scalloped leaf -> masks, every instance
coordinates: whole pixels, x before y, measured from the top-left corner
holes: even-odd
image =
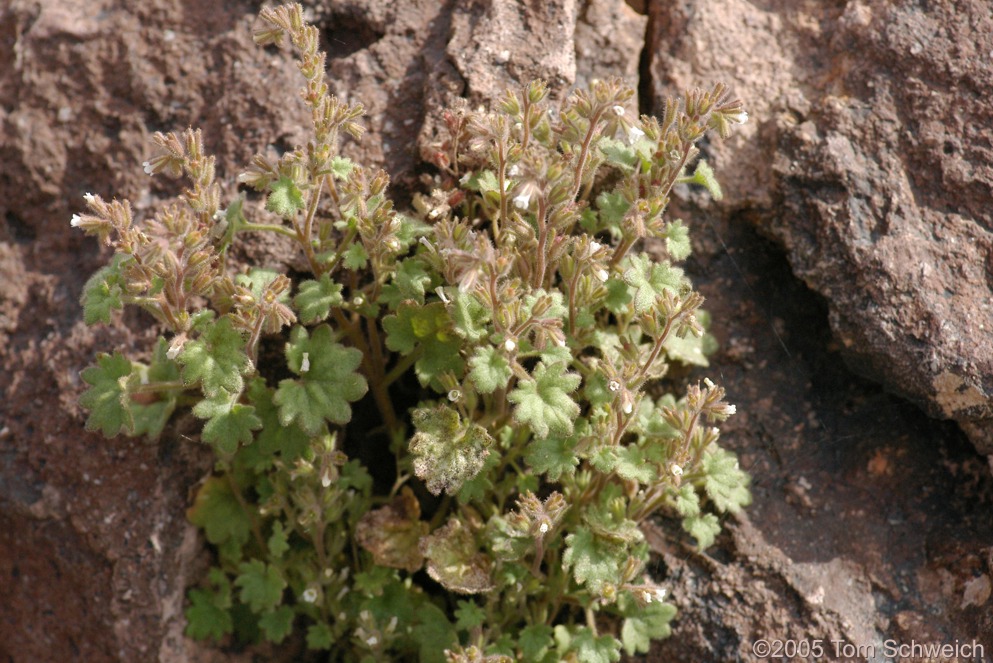
[[[321,325],[310,335],[302,326],[295,326],[285,350],[289,369],[298,375],[299,379],[285,379],[280,382],[273,401],[278,407],[280,422],[285,426],[295,423],[306,433],[313,436],[319,434],[326,420],[340,424],[348,423],[352,414],[349,403],[359,400],[369,389],[364,377],[355,372],[362,360],[360,351],[338,344],[329,326]]]

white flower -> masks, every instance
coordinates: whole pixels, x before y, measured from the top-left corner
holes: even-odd
[[[730,404],[726,406],[725,411],[728,416],[733,415],[736,413],[736,407],[734,404]]]
[[[182,351],[187,340],[185,333],[181,333],[173,338],[166,353],[167,358],[174,361]]]
[[[96,198],[93,193],[85,193],[83,197],[87,204],[92,204],[95,202]]]
[[[509,338],[505,340],[504,345],[506,352],[511,353],[515,351],[517,347],[516,342],[512,339]]]
[[[542,534],[547,534],[550,528],[547,522],[542,522],[539,527],[539,532]]]
[[[303,592],[302,597],[304,602],[312,604],[316,602],[318,595],[317,590],[313,588],[308,588]]]
[[[597,252],[604,246],[595,240],[590,242],[590,253],[593,254]]]
[[[673,463],[670,468],[671,473],[677,477],[682,476],[683,470],[680,465]]]
[[[622,409],[623,409],[624,414],[631,414],[633,410],[633,403],[629,400],[627,400],[624,404]]]
[[[513,198],[513,203],[518,209],[527,210],[530,203],[531,193],[529,189],[524,189]]]
[[[735,114],[727,116],[730,121],[743,125],[748,121],[748,113],[743,110]]]
[[[146,161],[142,163],[142,164],[144,172],[149,175],[153,175],[154,174],[153,170],[153,166],[151,165],[150,161]]]
[[[619,105],[615,105],[612,109],[615,114],[619,117],[624,115],[625,114],[625,110],[623,106]]]
[[[651,603],[653,601],[654,597],[653,593],[647,590],[643,590],[641,595],[644,602],[647,604]]]
[[[80,227],[82,223],[82,218],[79,214],[74,214],[71,219],[70,223],[71,227]]]
[[[663,602],[667,594],[667,590],[663,588],[656,588],[654,595],[654,600],[659,602]]]
[[[631,126],[626,129],[628,143],[632,145],[645,136],[645,132],[639,128],[634,126]]]
[[[507,171],[507,175],[511,177],[515,177],[519,175],[520,169],[517,164],[513,164]]]
[[[310,369],[310,361],[308,352],[304,352],[302,357],[300,369],[300,373],[307,373]]]
[[[621,387],[619,381],[615,380],[610,380],[608,383],[608,389],[612,392],[617,392]]]
[[[602,282],[608,281],[609,275],[605,269],[601,268],[595,272],[596,277]]]
[[[332,480],[330,474],[326,471],[322,476],[321,481],[322,487],[327,488],[331,486]]]
[[[456,402],[460,400],[462,396],[462,392],[457,389],[453,389],[448,392],[447,398],[452,402]]]
[[[365,642],[369,647],[373,647],[377,645],[379,641],[377,637],[374,635],[372,635],[367,638]]]

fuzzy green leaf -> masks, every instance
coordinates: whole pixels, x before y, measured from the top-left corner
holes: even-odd
[[[212,638],[216,641],[220,641],[224,636],[232,632],[234,627],[233,621],[229,610],[219,606],[218,596],[214,592],[198,589],[192,589],[189,593],[191,605],[185,609],[187,624],[185,631],[186,636],[198,640]]]
[[[534,549],[534,539],[529,536],[524,536],[519,529],[512,526],[507,519],[501,516],[492,516],[487,523],[487,534],[491,550],[496,558],[503,561],[516,561],[521,559],[530,551]]]
[[[484,428],[476,424],[462,422],[459,413],[444,404],[433,408],[424,408],[413,411],[413,422],[417,431],[410,441],[410,451],[414,457],[413,465],[416,475],[424,481],[432,494],[438,495],[443,491],[453,494],[457,493],[465,481],[474,477],[482,468],[493,440]]]
[[[386,345],[389,349],[407,355],[420,346],[423,354],[415,365],[415,371],[422,385],[429,384],[443,373],[450,371],[460,375],[464,368],[464,363],[460,355],[460,339],[454,334],[448,314],[443,303],[436,302],[422,306],[412,302],[405,302],[400,304],[395,315],[386,316],[383,321],[383,326],[387,333]]]
[[[344,258],[343,263],[346,268],[352,270],[357,270],[362,269],[367,265],[369,257],[368,253],[362,244],[358,242],[354,242],[343,253]]]
[[[200,381],[205,395],[212,398],[222,389],[235,394],[241,393],[243,386],[243,375],[252,370],[252,364],[245,350],[245,341],[240,332],[234,329],[229,318],[222,318],[210,326],[200,339],[187,342],[177,359],[184,365],[182,376],[185,383],[190,384]]]
[[[695,168],[694,175],[690,178],[689,183],[700,185],[707,189],[713,198],[718,201],[723,200],[723,194],[719,184],[710,166],[706,161],[701,159]]]
[[[654,603],[638,608],[624,620],[621,631],[621,639],[626,653],[630,656],[640,653],[649,653],[651,641],[667,638],[671,633],[670,623],[677,613],[675,606],[665,603]]]
[[[290,218],[295,215],[297,211],[303,208],[305,204],[302,193],[293,180],[285,175],[269,184],[270,192],[266,202],[266,209],[284,218]]]
[[[500,454],[490,453],[485,458],[482,468],[472,478],[465,480],[457,495],[459,503],[464,505],[473,502],[482,503],[489,499],[494,486],[490,476],[493,471],[500,463]]]
[[[336,342],[330,327],[321,324],[309,337],[307,330],[300,326],[295,326],[285,350],[289,369],[298,375],[300,379],[285,379],[281,381],[273,400],[278,407],[280,421],[285,427],[295,422],[308,435],[318,435],[326,420],[340,424],[347,423],[351,418],[350,402],[358,400],[367,392],[368,386],[364,377],[355,372],[361,362],[361,352],[352,348],[347,348]],[[305,354],[309,366],[304,362]]]
[[[709,334],[698,337],[691,332],[682,337],[675,334],[669,334],[664,344],[667,357],[671,360],[679,361],[686,365],[705,367],[710,366],[706,355],[715,352],[717,344],[715,339]]]
[[[263,614],[259,621],[259,626],[264,633],[267,640],[277,644],[283,641],[292,631],[292,626],[294,618],[294,611],[290,606],[283,605],[270,612]]]
[[[508,400],[517,405],[514,412],[514,419],[520,423],[528,424],[538,438],[546,438],[551,434],[567,436],[572,434],[574,427],[574,421],[580,413],[580,408],[569,395],[578,388],[582,378],[577,374],[566,372],[567,367],[565,363],[557,363],[550,366],[541,361],[534,370],[532,380],[520,381],[517,388],[508,394]]]
[[[417,243],[419,237],[425,236],[432,232],[431,226],[417,218],[397,213],[394,218],[400,223],[399,229],[396,233],[396,237],[399,241],[403,250],[407,249],[412,245]]]
[[[273,559],[280,559],[289,549],[289,545],[286,533],[281,522],[277,520],[273,525],[272,532],[268,540],[267,545],[269,552]]]
[[[491,170],[483,170],[471,174],[465,179],[464,188],[473,191],[477,191],[484,194],[489,193],[499,193],[499,183],[495,172]]]
[[[175,408],[176,402],[175,395],[160,395],[158,400],[148,404],[131,403],[130,408],[133,418],[133,436],[146,436],[153,440],[158,439],[169,420]]]
[[[572,639],[570,650],[576,652],[576,659],[585,663],[609,663],[619,660],[621,655],[620,648],[620,642],[615,638],[609,635],[595,636],[590,629],[585,627],[577,630],[576,634]]]
[[[346,157],[335,156],[331,162],[331,170],[336,179],[343,180],[348,178],[354,168],[354,163]]]
[[[682,485],[674,497],[674,505],[676,510],[681,516],[688,517],[697,517],[701,513],[699,497],[695,489],[692,485],[687,483]]]
[[[640,160],[638,155],[633,148],[618,140],[608,137],[602,137],[597,145],[607,158],[607,162],[620,167],[626,172],[630,172]]]
[[[704,454],[702,466],[705,475],[704,488],[718,510],[722,512],[738,513],[742,507],[749,505],[752,499],[748,488],[749,476],[739,468],[738,460],[734,454],[714,445]]]
[[[441,609],[430,603],[426,603],[418,607],[417,614],[417,622],[410,633],[418,646],[418,663],[445,663],[449,660],[444,651],[458,645],[458,637],[455,629]]]
[[[710,512],[705,514],[683,518],[682,528],[697,540],[698,547],[702,550],[711,546],[714,542],[716,537],[721,531],[721,527],[716,516]]]
[[[670,393],[654,402],[647,398],[643,399],[640,403],[632,429],[649,438],[674,439],[680,437],[680,432],[666,421],[663,416],[663,407],[676,408],[676,400]]]
[[[284,426],[280,420],[278,407],[273,403],[274,391],[267,386],[263,378],[255,378],[248,385],[248,395],[255,408],[255,413],[262,422],[262,428],[256,435],[254,445],[239,452],[239,458],[243,457],[251,449],[255,447],[256,458],[247,465],[257,470],[269,467],[277,454],[284,463],[291,464],[305,453],[309,447],[309,436],[296,425]]]
[[[209,477],[198,490],[194,503],[187,512],[187,517],[190,522],[204,530],[207,540],[214,545],[220,545],[230,542],[236,547],[240,547],[248,540],[251,530],[251,521],[238,499],[233,493],[229,482],[220,477]]]
[[[106,438],[114,437],[122,432],[130,433],[134,426],[133,416],[129,408],[130,398],[127,389],[128,380],[132,372],[132,362],[119,353],[111,355],[102,354],[98,357],[97,365],[89,367],[81,372],[81,379],[92,387],[80,396],[80,404],[91,412],[86,423],[86,430],[100,430]]]
[[[317,280],[307,280],[300,284],[299,292],[294,299],[294,304],[298,311],[300,322],[304,324],[313,324],[325,320],[329,315],[332,307],[342,306],[343,300],[341,295],[342,285],[332,281],[329,274],[324,274]]]
[[[467,631],[484,623],[487,617],[486,612],[476,603],[472,601],[459,600],[457,603],[458,606],[454,613],[457,621],[455,625],[458,630]]]
[[[570,476],[579,462],[575,449],[578,442],[574,437],[552,437],[532,441],[528,446],[526,461],[534,473],[546,475],[548,481],[557,481],[563,476]]]
[[[512,370],[506,357],[497,349],[489,345],[477,347],[473,357],[469,359],[470,375],[478,392],[486,394],[491,393],[507,385],[512,375]]]
[[[601,224],[604,228],[620,231],[621,224],[631,204],[621,193],[603,192],[596,199],[597,206],[600,212]]]
[[[692,250],[690,241],[688,228],[682,224],[681,220],[678,219],[668,223],[664,234],[667,250],[672,259],[678,261],[683,260],[689,256]]]
[[[449,294],[452,300],[452,305],[450,309],[453,326],[458,335],[472,342],[479,342],[488,335],[487,324],[491,318],[491,311],[475,295],[456,290],[454,294]]]
[[[385,286],[379,301],[389,306],[391,310],[395,310],[401,301],[412,300],[423,305],[425,295],[432,283],[432,277],[427,270],[425,263],[418,258],[412,257],[401,261],[391,282]]]
[[[83,288],[81,303],[84,309],[84,321],[88,326],[99,322],[111,324],[111,310],[120,310],[124,307],[121,297],[123,293],[120,265],[129,257],[122,254],[116,254],[110,263],[92,275]]]
[[[525,663],[536,663],[544,658],[545,654],[553,644],[552,636],[554,631],[550,626],[543,624],[532,624],[522,629],[518,641]]]
[[[587,527],[582,526],[566,537],[567,547],[563,557],[563,563],[571,568],[576,582],[585,586],[596,595],[605,584],[621,584],[619,574],[627,557],[627,548],[622,544],[604,537],[597,536]]]
[[[666,290],[677,294],[684,282],[683,271],[673,267],[666,262],[655,262],[649,256],[641,254],[630,256],[630,266],[624,273],[624,280],[633,290],[633,296],[636,313],[643,313],[653,308],[658,297]]]
[[[286,584],[278,569],[273,566],[268,566],[258,559],[239,564],[239,574],[234,583],[236,587],[240,588],[239,597],[242,602],[248,605],[253,612],[260,613],[279,604]]]
[[[604,301],[604,305],[608,310],[616,315],[628,312],[628,306],[632,299],[631,294],[627,285],[622,279],[610,277],[606,283],[607,295]]]
[[[310,626],[307,631],[306,640],[308,649],[317,650],[323,650],[330,649],[334,642],[334,636],[330,626],[324,623],[318,623]]]
[[[228,456],[234,454],[240,445],[250,443],[253,438],[252,431],[262,427],[262,421],[256,416],[254,407],[238,403],[235,396],[221,390],[214,398],[199,402],[193,409],[194,416],[208,420],[203,430],[202,439],[211,445],[220,456]]]
[[[656,471],[652,464],[646,462],[643,451],[634,445],[630,445],[620,449],[614,470],[622,479],[636,481],[644,485],[652,484],[657,480]]]

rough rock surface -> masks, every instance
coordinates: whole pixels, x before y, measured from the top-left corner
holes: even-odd
[[[734,173],[726,180],[727,209],[752,210],[764,229],[784,244],[795,273],[829,301],[831,327],[851,368],[921,405],[931,416],[955,420],[982,453],[993,455],[993,146],[990,136],[993,114],[985,101],[993,97],[993,5],[983,0],[925,3],[856,0],[832,3],[773,0],[768,2],[701,0],[689,3],[654,3],[652,80],[656,97],[712,78],[733,81],[737,96],[746,100],[754,122],[732,142],[712,147],[718,171]]]
[[[422,173],[417,141],[429,138],[441,104],[462,93],[481,104],[505,87],[542,74],[559,88],[615,73],[639,82],[643,91],[729,80],[748,101],[754,119],[735,140],[711,146],[729,204],[699,209],[689,201],[673,210],[693,224],[697,254],[688,268],[705,293],[723,349],[706,373],[725,384],[740,410],[724,433],[754,477],[755,505],[706,555],[681,544],[678,524],[659,522],[657,573],[682,610],[672,638],[656,646],[650,660],[748,660],[756,638],[980,640],[993,653],[990,581],[993,574],[993,482],[954,428],[924,418],[918,410],[844,371],[826,327],[829,314],[791,275],[780,253],[741,222],[750,218],[786,242],[798,273],[832,297],[848,296],[855,257],[891,249],[860,289],[929,302],[926,282],[899,290],[881,266],[931,265],[930,279],[955,275],[941,339],[971,336],[961,313],[979,305],[965,290],[988,259],[967,264],[991,229],[982,187],[989,184],[989,110],[981,104],[941,105],[968,93],[989,99],[989,77],[973,67],[966,30],[988,36],[982,2],[960,3],[960,14],[925,14],[900,6],[807,2],[650,2],[651,20],[612,0],[474,0],[470,2],[331,0],[307,5],[325,34],[332,88],[369,108],[366,139],[345,146],[350,157],[389,169],[402,201]],[[179,417],[157,441],[113,439],[84,432],[79,373],[99,351],[117,348],[140,355],[156,335],[149,319],[130,312],[115,328],[86,328],[77,303],[84,279],[106,260],[105,252],[67,225],[86,192],[129,198],[140,212],[176,190],[174,183],[142,174],[152,132],[200,126],[222,177],[230,177],[258,150],[285,148],[299,137],[307,119],[296,99],[299,81],[285,51],[254,48],[249,37],[259,3],[252,0],[10,0],[0,10],[0,661],[299,660],[292,650],[235,653],[194,644],[182,636],[185,588],[201,578],[208,554],[183,515],[195,486],[210,470],[210,457],[194,442],[198,422]],[[281,246],[248,245],[241,256],[277,267],[294,260]],[[839,336],[875,348],[847,326],[849,308],[834,306],[831,315]],[[964,349],[952,374],[968,381],[985,359]],[[896,337],[928,318],[916,310],[888,322]],[[818,229],[837,217],[851,227],[832,236]],[[652,69],[640,69],[647,20]],[[902,232],[920,253],[895,255]],[[911,223],[928,213],[933,235]],[[841,243],[851,235],[864,238],[857,251]],[[972,224],[975,243],[955,233]],[[730,167],[730,159],[773,167]],[[835,264],[836,276],[813,268]]]

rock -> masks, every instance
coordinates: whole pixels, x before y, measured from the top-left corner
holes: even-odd
[[[701,0],[690,3],[656,3],[652,8],[654,58],[651,66],[654,98],[717,79],[731,81],[753,119],[736,138],[709,148],[726,191],[725,211],[769,220],[762,229],[783,243],[795,273],[830,302],[830,325],[851,368],[922,406],[931,416],[955,420],[981,453],[993,454],[993,159],[988,133],[993,113],[981,100],[993,97],[993,13],[988,2],[961,0],[924,9],[915,5],[855,0],[832,7],[822,3],[779,0],[759,7],[743,0]]]
[[[575,86],[581,88],[588,87],[592,80],[619,77],[637,90],[640,79],[639,65],[645,42],[645,32],[648,21],[647,16],[640,15],[625,3],[612,0],[588,0],[580,11],[575,31],[576,75]],[[633,109],[638,110],[637,97],[633,103]]]

